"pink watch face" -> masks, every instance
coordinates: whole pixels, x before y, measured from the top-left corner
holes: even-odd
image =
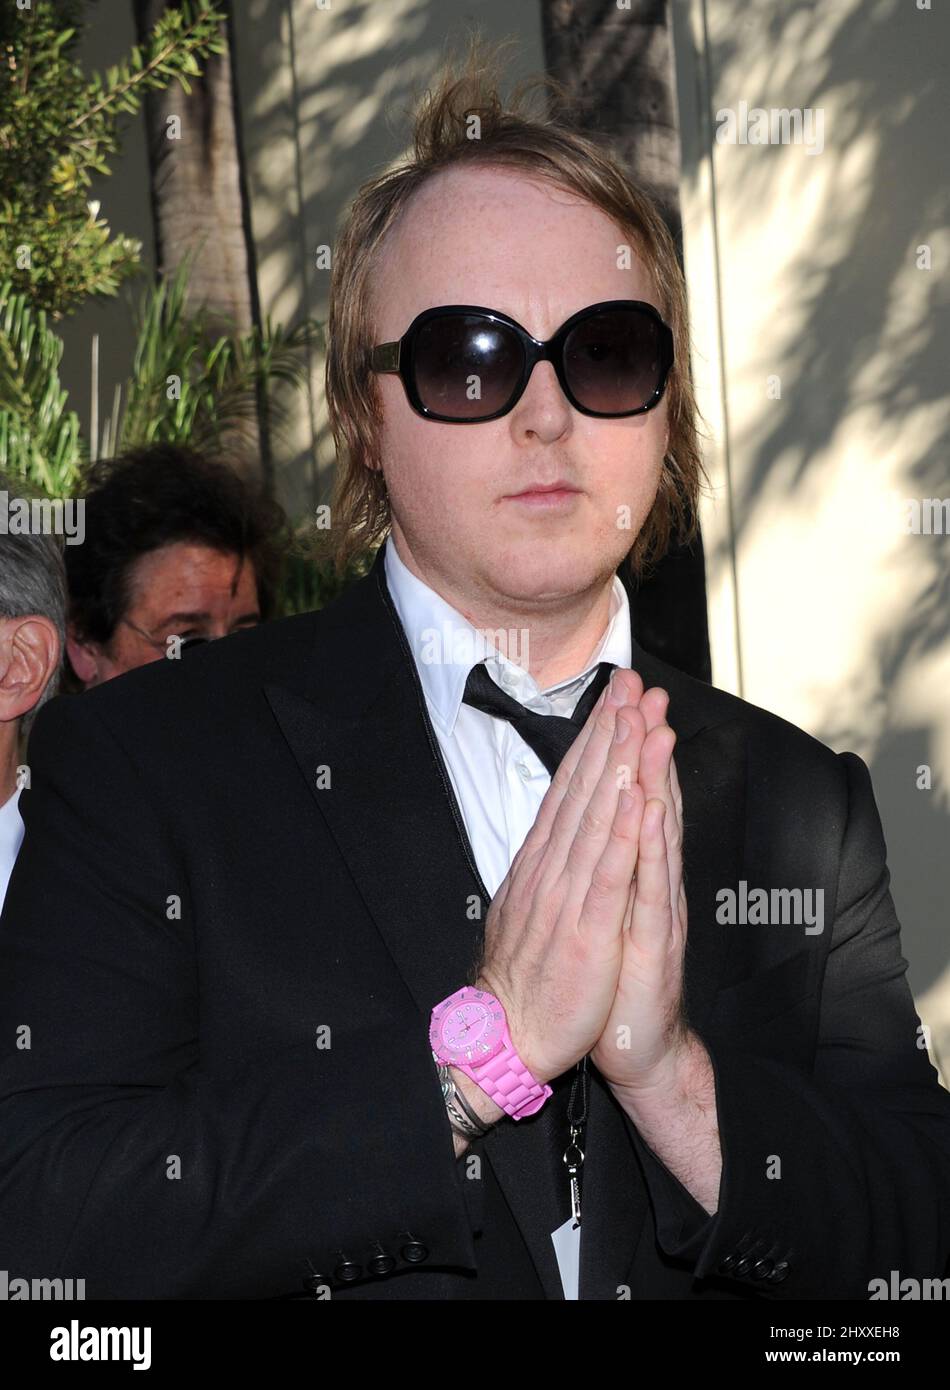
[[[503,1046],[504,1014],[491,996],[472,989],[466,992],[467,997],[450,1004],[438,1019],[437,1027],[439,1050],[472,1066],[477,1066],[491,1059]]]

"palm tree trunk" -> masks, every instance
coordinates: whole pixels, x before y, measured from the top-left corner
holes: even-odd
[[[165,278],[174,272],[188,252],[193,256],[187,297],[194,306],[203,305],[220,324],[244,333],[260,323],[256,268],[242,153],[232,54],[232,23],[226,23],[227,52],[204,60],[201,76],[190,78],[191,92],[187,93],[176,83],[146,96],[145,113],[151,175],[157,275]],[[265,402],[260,400],[258,422],[250,422],[235,442],[257,453],[266,476],[270,471],[267,450]],[[133,0],[138,37],[141,43],[163,12],[174,7],[175,0]]]
[[[570,91],[570,115],[576,126],[607,139],[612,152],[633,180],[654,198],[674,239],[682,264],[682,229],[679,194],[681,162],[673,56],[671,0],[630,0],[629,10],[603,0],[541,0],[542,26],[547,70]],[[632,607],[637,640],[650,652],[682,670],[707,681],[711,679],[703,545],[701,534],[691,547],[675,547],[637,588]]]

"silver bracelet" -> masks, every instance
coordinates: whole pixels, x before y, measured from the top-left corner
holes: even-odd
[[[451,1126],[454,1132],[458,1133],[467,1138],[473,1140],[482,1137],[489,1131],[473,1126],[466,1116],[455,1105],[452,1100],[447,1100],[446,1106]]]
[[[492,1126],[483,1122],[474,1112],[453,1080],[447,1065],[441,1063],[433,1052],[433,1058],[437,1066],[442,1092],[452,1127],[464,1137],[471,1139],[479,1138],[489,1133]]]

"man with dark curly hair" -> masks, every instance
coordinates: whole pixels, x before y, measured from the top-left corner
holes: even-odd
[[[272,614],[280,559],[279,539],[284,517],[278,506],[224,463],[179,444],[158,443],[89,466],[82,481],[86,530],[84,544],[66,548],[69,607],[67,651],[73,674],[88,689],[138,666],[180,653],[181,648],[255,625]]]

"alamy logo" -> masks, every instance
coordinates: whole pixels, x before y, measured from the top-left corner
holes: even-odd
[[[36,1278],[10,1277],[7,1270],[0,1270],[0,1301],[47,1301],[69,1301],[85,1299],[85,1280],[69,1278]]]
[[[530,663],[528,644],[529,638],[527,629],[476,629],[469,626],[462,626],[443,621],[441,628],[427,627],[420,632],[419,655],[422,664],[436,666],[461,665],[467,669],[485,658],[498,653],[527,671]]]
[[[807,155],[820,154],[824,147],[824,108],[770,108],[750,107],[746,101],[740,101],[737,108],[722,108],[716,111],[716,142],[720,144],[761,145],[804,145]]]
[[[945,1279],[931,1278],[920,1280],[913,1277],[901,1278],[898,1270],[890,1270],[889,1280],[882,1277],[873,1279],[869,1283],[869,1301],[882,1300],[915,1301],[940,1301],[950,1299],[950,1278]]]
[[[66,545],[82,544],[85,534],[85,499],[63,499],[11,497],[6,490],[0,490],[0,535],[40,535],[49,534],[64,535]]]
[[[822,934],[824,889],[779,889],[749,888],[747,881],[739,880],[738,889],[726,888],[718,890],[716,920],[721,925],[803,925],[806,935]]]
[[[913,498],[904,500],[904,529],[907,534],[924,535],[950,535],[950,498]]]
[[[54,1361],[131,1361],[135,1370],[148,1370],[151,1365],[151,1328],[81,1326],[75,1318],[68,1326],[54,1327],[51,1331],[50,1359]]]

